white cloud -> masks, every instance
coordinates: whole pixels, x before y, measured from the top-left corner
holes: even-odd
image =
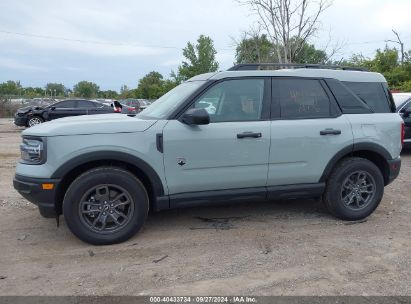
[[[255,17],[247,7],[239,5],[235,0],[211,0],[203,1],[183,0],[163,1],[107,0],[20,0],[18,1],[0,1],[0,30],[82,40],[78,42],[13,35],[0,34],[0,65],[2,69],[0,76],[0,82],[12,78],[35,82],[41,84],[58,79],[62,82],[71,83],[85,79],[98,82],[102,88],[118,88],[121,84],[135,85],[139,77],[153,70],[157,70],[166,76],[182,62],[182,50],[188,41],[195,41],[201,33],[213,38],[218,53],[217,57],[221,70],[231,66],[236,52],[231,48],[233,43],[231,37],[237,37],[252,24]],[[351,44],[344,48],[342,56],[347,58],[352,53],[372,54],[375,49],[384,47],[386,39],[394,38],[390,28],[397,28],[406,42],[406,37],[411,37],[411,19],[407,16],[411,9],[411,0],[334,0],[334,4],[320,17],[324,31],[318,33],[317,38],[310,41],[318,46],[326,45],[330,28],[333,41],[359,42],[359,44]],[[151,46],[169,46],[177,48],[157,48]],[[38,73],[44,67],[48,68],[48,72]],[[87,43],[83,41],[95,41],[103,43]],[[368,44],[367,41],[376,41]]]
[[[375,23],[376,27],[390,30],[393,29],[401,31],[407,31],[408,33],[411,26],[411,20],[410,16],[411,8],[411,1],[393,2],[395,1],[382,4],[378,9],[371,20]]]
[[[22,70],[22,71],[26,70],[43,71],[47,71],[48,69],[44,67],[34,65],[25,63],[11,58],[0,58],[0,67],[6,68],[14,70]]]

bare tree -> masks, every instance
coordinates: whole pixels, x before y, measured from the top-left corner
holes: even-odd
[[[319,16],[332,4],[331,0],[236,0],[241,4],[250,6],[252,10],[256,13],[259,18],[259,22],[274,46],[274,50],[279,63],[290,63],[299,53],[302,49],[304,45],[316,32],[319,26]]]
[[[401,57],[401,64],[403,64],[405,59],[405,57],[404,44],[399,35],[397,31],[393,30],[392,31],[395,35],[397,38],[397,40],[386,40],[386,42],[392,42],[400,45]]]

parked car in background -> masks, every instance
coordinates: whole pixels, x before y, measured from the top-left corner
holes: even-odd
[[[396,107],[396,111],[400,114],[404,121],[405,126],[404,143],[404,147],[407,148],[411,147],[411,93],[393,93],[393,96]]]
[[[205,109],[206,110],[208,114],[215,114],[216,110],[216,107],[210,102],[205,101],[201,101],[198,103],[198,107],[201,108]]]
[[[147,100],[141,99],[127,99],[119,101],[122,102],[120,103],[131,108],[134,108],[136,113],[138,113],[142,111],[147,108],[150,104]]]
[[[64,100],[45,107],[37,106],[30,106],[21,108],[15,113],[14,123],[18,126],[22,126],[31,127],[43,123],[43,122],[53,120],[59,118],[71,116],[85,115],[100,114],[113,113],[113,108],[103,104],[87,100],[77,100]]]

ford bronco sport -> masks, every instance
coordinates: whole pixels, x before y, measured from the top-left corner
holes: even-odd
[[[401,163],[400,156],[404,129],[401,117],[395,113],[395,107],[385,79],[381,74],[334,66],[279,65],[238,65],[227,71],[199,75],[183,83],[166,94],[140,114],[125,116],[110,114],[65,118],[42,124],[26,130],[22,134],[21,159],[17,166],[13,185],[22,196],[38,206],[40,213],[46,217],[59,217],[62,213],[70,230],[83,241],[95,244],[112,244],[127,240],[141,228],[150,210],[158,211],[166,209],[215,202],[271,200],[290,198],[322,198],[330,213],[343,220],[358,220],[369,216],[377,207],[382,199],[384,188],[398,176]],[[210,114],[203,106],[204,102],[211,103],[215,110]]]

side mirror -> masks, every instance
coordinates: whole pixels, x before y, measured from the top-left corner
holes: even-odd
[[[54,106],[50,108],[52,109],[51,110],[53,111],[57,108]]]
[[[182,117],[182,122],[189,125],[206,125],[210,123],[210,117],[208,113],[205,109],[200,109],[196,108],[194,109],[190,109],[185,112]]]

